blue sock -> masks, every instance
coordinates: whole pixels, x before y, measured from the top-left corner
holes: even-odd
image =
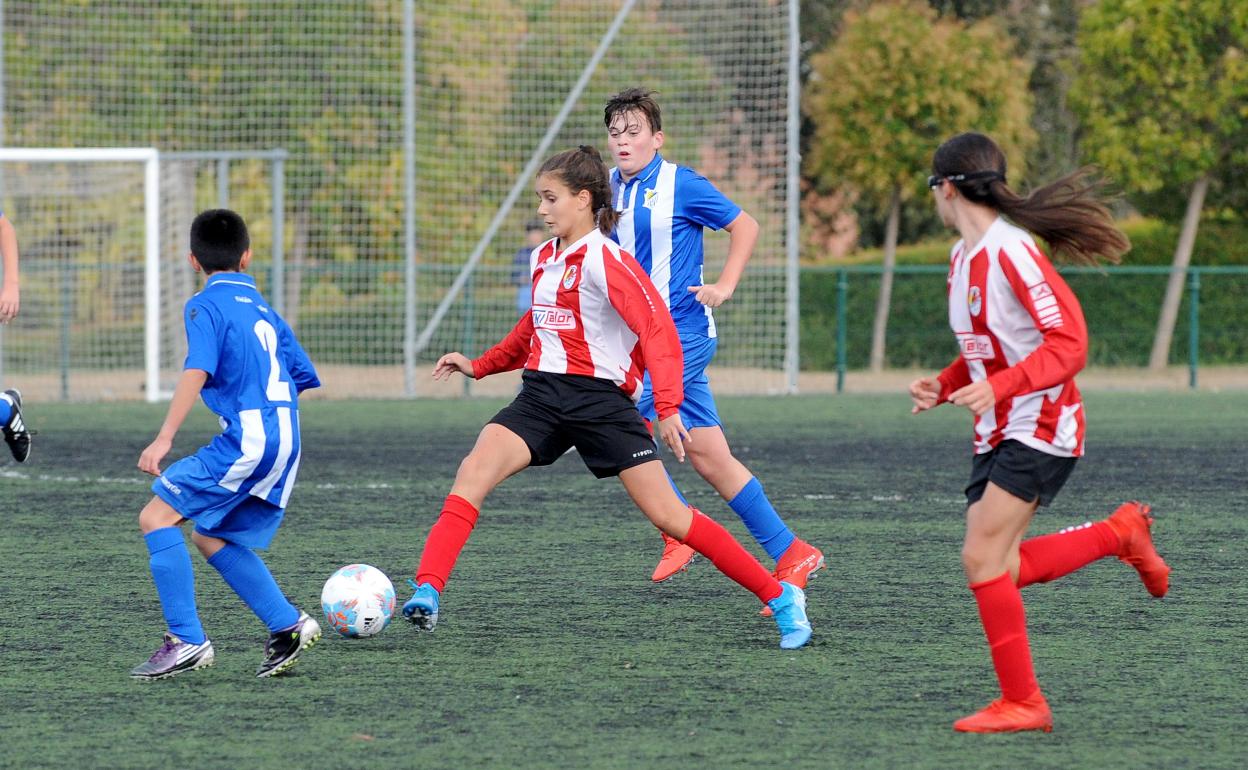
[[[208,563],[218,571],[226,582],[265,624],[270,632],[276,632],[290,627],[298,621],[299,612],[286,598],[262,560],[252,550],[233,543],[228,543],[209,559]]]
[[[689,504],[687,500],[681,492],[665,468],[664,471],[667,476],[669,483],[682,503],[688,506]]]
[[[197,614],[194,592],[194,573],[182,531],[176,527],[165,527],[147,533],[144,537],[150,556],[149,563],[169,632],[183,641],[193,644],[201,644],[207,639]]]
[[[0,394],[0,425],[8,424],[7,423],[12,413],[12,403],[7,395]]]
[[[796,537],[781,519],[767,497],[760,482],[752,476],[744,488],[729,502],[730,507],[737,513],[751,534],[773,560],[777,560],[789,547]]]

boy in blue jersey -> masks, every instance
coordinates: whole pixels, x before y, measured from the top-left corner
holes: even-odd
[[[248,231],[241,217],[230,210],[218,209],[202,212],[192,223],[190,265],[207,276],[204,288],[187,302],[184,314],[188,345],[186,362],[158,437],[143,451],[137,467],[159,478],[151,485],[155,495],[138,517],[150,556],[150,566],[168,629],[161,648],[130,673],[135,679],[161,679],[213,664],[214,650],[197,616],[191,560],[179,524],[193,521],[192,540],[209,563],[267,626],[269,638],[257,677],[270,677],[286,670],[322,635],[318,623],[289,602],[254,549],[267,548],[276,532],[294,484],[301,453],[296,394],[321,385],[314,368],[289,327],[259,294],[254,279],[244,273],[251,259]],[[199,396],[220,419],[223,431],[195,454],[175,462],[162,474],[159,467],[187,415]]]
[[[824,554],[792,533],[776,512],[758,480],[731,452],[725,437],[705,371],[716,350],[717,338],[712,309],[730,299],[742,276],[758,236],[758,222],[692,169],[665,161],[659,153],[664,141],[660,110],[651,92],[632,87],[610,98],[603,112],[609,147],[617,166],[611,173],[615,209],[622,214],[614,237],[646,269],[671,311],[679,333],[684,355],[684,399],[679,412],[693,439],[686,449],[695,469],[725,499],[776,563],[775,578],[805,588],[809,575],[824,566]],[[703,227],[726,230],[730,234],[729,251],[724,268],[715,284],[703,281]],[[665,536],[665,552],[651,579],[662,581],[685,569],[695,554],[686,546]],[[648,377],[639,407],[644,417],[653,421],[654,405]]]

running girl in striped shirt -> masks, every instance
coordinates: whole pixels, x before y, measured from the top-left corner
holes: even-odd
[[[909,387],[915,414],[946,402],[967,408],[975,417],[975,454],[966,493],[968,504],[962,562],[986,633],[1002,696],[984,709],[954,723],[954,730],[972,732],[1051,731],[1052,714],[1034,676],[1020,588],[1060,577],[1111,554],[1134,567],[1152,596],[1165,596],[1170,569],[1153,548],[1149,505],[1128,501],[1105,520],[1026,540],[1022,539],[1038,506],[1050,504],[1084,451],[1084,409],[1073,377],[1087,362],[1087,330],[1079,301],[1036,244],[1029,230],[1072,261],[1096,264],[1098,256],[1116,263],[1130,245],[1097,195],[1098,187],[1083,169],[1020,197],[1007,186],[1005,157],[993,140],[979,133],[963,133],[948,140],[937,149],[929,182],[940,219],[963,236],[952,249],[948,281],[949,321],[962,352],[959,357],[935,377],[918,378]]]
[[[596,149],[585,146],[553,156],[542,165],[537,180],[538,212],[555,237],[532,251],[532,308],[503,340],[474,361],[455,351],[439,358],[432,375],[440,380],[457,372],[475,378],[524,367],[522,392],[483,428],[473,449],[460,465],[455,482],[426,541],[413,584],[415,592],[402,611],[420,630],[433,630],[438,618],[440,597],[459,554],[474,527],[485,498],[501,481],[531,465],[549,465],[574,446],[590,471],[600,478],[618,476],[635,503],[655,526],[710,559],[722,572],[757,596],[773,612],[786,650],[803,646],[811,636],[802,589],[774,578],[723,527],[680,501],[658,458],[657,447],[636,407],[645,371],[652,377],[660,438],[683,461],[688,434],[680,418],[682,354],[672,317],[636,260],[606,236],[616,223],[606,168]]]
[[[267,548],[280,524],[296,479],[301,453],[297,393],[320,385],[315,369],[285,321],[269,306],[246,271],[251,258],[247,227],[236,212],[220,209],[202,212],[191,224],[189,261],[194,269],[208,275],[204,288],[186,303],[184,315],[188,345],[186,361],[161,430],[139,459],[138,468],[159,478],[151,485],[155,495],[139,514],[139,523],[150,555],[149,564],[168,628],[161,648],[130,673],[135,679],[161,679],[213,664],[214,650],[197,616],[192,566],[180,524],[193,521],[192,540],[208,562],[266,625],[270,635],[257,677],[277,675],[294,664],[300,653],[320,638],[319,624],[288,601],[255,550]],[[199,397],[220,419],[222,430],[206,447],[160,471],[160,466],[184,420]]]

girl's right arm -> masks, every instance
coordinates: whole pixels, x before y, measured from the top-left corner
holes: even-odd
[[[470,369],[459,368],[467,375],[479,379],[494,373],[509,371],[523,367],[527,361],[534,332],[532,314],[526,311],[505,338],[470,363]],[[443,363],[440,359],[439,366]]]

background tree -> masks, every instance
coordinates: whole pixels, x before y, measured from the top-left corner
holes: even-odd
[[[1024,153],[1035,137],[1030,127],[1029,65],[1012,55],[1013,41],[990,19],[968,26],[954,19],[942,18],[926,3],[915,0],[895,0],[845,14],[841,33],[830,49],[812,57],[812,68],[804,105],[814,127],[806,172],[824,194],[845,187],[858,194],[860,204],[887,209],[883,272],[872,338],[871,369],[882,369],[901,207],[903,201],[926,191],[923,183],[935,148],[944,139],[963,130],[977,130],[993,136],[1007,154],[1012,180],[1021,177]]]
[[[1187,204],[1148,364],[1154,369],[1166,366],[1187,269],[1190,263],[1200,215],[1210,191],[1223,204],[1242,196],[1248,159],[1248,5],[1239,0],[1105,0],[1084,12],[1079,33],[1080,71],[1071,96],[1084,124],[1082,148],[1132,193],[1139,193],[1138,202],[1157,213],[1173,215],[1173,208],[1164,204],[1185,194]]]

